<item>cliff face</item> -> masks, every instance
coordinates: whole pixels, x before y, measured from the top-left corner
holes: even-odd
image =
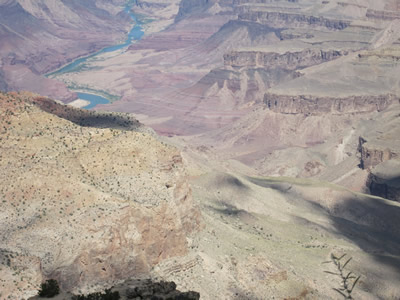
[[[369,189],[371,194],[382,197],[387,199],[396,201],[400,201],[400,160],[393,159],[391,160],[387,160],[373,168],[370,173],[368,178],[367,185]]]
[[[400,152],[395,138],[391,137],[389,145],[381,136],[376,139],[372,138],[368,143],[367,138],[361,137],[359,139],[359,145],[358,149],[360,154],[360,168],[368,170],[369,174],[366,184],[371,194],[377,196],[396,201],[400,201]],[[388,132],[387,133],[390,137],[392,133]]]
[[[306,50],[295,52],[287,52],[283,54],[270,52],[252,51],[234,51],[224,55],[224,63],[226,66],[241,67],[254,67],[277,68],[277,67],[288,70],[294,70],[307,67],[329,61],[340,57],[347,54],[347,51],[327,50],[306,49]]]
[[[285,114],[299,114],[312,115],[324,113],[363,113],[382,110],[395,101],[400,101],[397,97],[393,95],[369,96],[353,96],[342,98],[307,96],[302,95],[300,96],[276,95],[267,93],[264,96],[264,104],[272,111]]]
[[[267,24],[272,27],[284,28],[290,27],[288,28],[305,27],[322,27],[333,30],[342,30],[346,28],[350,25],[349,21],[340,20],[328,19],[324,17],[318,17],[306,15],[290,13],[282,12],[254,11],[246,11],[246,9],[242,9],[238,16],[239,20],[247,21],[256,22],[263,24]]]
[[[275,2],[272,0],[233,0],[233,4],[237,5],[250,4],[263,4],[271,3]],[[295,3],[299,1],[297,0],[285,0],[281,2],[290,2]]]
[[[27,94],[1,94],[0,109],[1,117],[0,170],[0,192],[2,196],[0,220],[0,258],[10,261],[2,266],[2,297],[18,299],[35,294],[41,281],[47,278],[57,279],[64,290],[83,292],[132,276],[148,275],[154,265],[166,258],[185,254],[187,250],[186,236],[199,227],[199,211],[193,206],[191,194],[181,156],[177,150],[160,142],[135,121],[122,127],[118,115],[110,114],[104,121],[105,126],[98,126],[104,115],[91,113],[86,123],[84,114],[76,109],[68,114],[81,116],[75,123],[42,110],[43,99]],[[24,270],[24,280],[20,281],[14,270]],[[62,107],[54,104],[59,115]],[[90,118],[97,120],[94,124]]]
[[[359,138],[359,142],[360,164],[361,169],[370,169],[382,163],[391,159],[395,159],[400,158],[400,154],[398,151],[388,148],[383,147],[379,145],[375,145],[372,143],[368,143],[366,139],[362,137]]]
[[[366,15],[367,18],[376,19],[384,21],[390,21],[398,19],[400,19],[400,11],[389,11],[391,10],[380,11],[376,10],[368,9]]]
[[[191,14],[201,12],[205,10],[214,1],[210,0],[182,0],[179,5],[179,10],[177,15],[174,21],[178,21],[186,17]]]
[[[372,121],[372,117],[364,123],[372,122],[370,126],[365,127],[365,130],[358,140],[358,156],[360,160],[359,168],[367,170],[368,178],[366,181],[366,186],[372,195],[379,196],[391,200],[400,201],[400,146],[399,105],[392,105],[390,108],[381,113]]]

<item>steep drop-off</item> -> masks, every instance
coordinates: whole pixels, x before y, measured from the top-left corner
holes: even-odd
[[[275,95],[266,93],[264,96],[264,102],[269,109],[275,112],[286,114],[306,114],[304,115],[323,113],[357,113],[377,111],[381,111],[386,108],[392,103],[399,102],[399,98],[393,95],[371,96],[356,96],[343,98],[307,96],[301,95],[297,96]]]
[[[226,66],[239,67],[262,67],[270,69],[279,67],[283,69],[292,70],[309,67],[318,64],[333,60],[347,54],[346,51],[310,49],[304,49],[306,50],[295,52],[288,52],[281,54],[272,52],[252,51],[248,51],[244,50],[240,51],[233,51],[230,53],[224,55],[224,63]]]

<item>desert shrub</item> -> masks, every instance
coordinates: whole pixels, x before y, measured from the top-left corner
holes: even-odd
[[[86,295],[79,295],[73,296],[72,300],[118,300],[120,299],[120,295],[118,291],[112,292],[111,289],[107,289],[104,293],[99,292]]]
[[[42,283],[39,291],[39,295],[40,297],[51,298],[59,294],[60,289],[57,281],[53,279],[50,279],[43,283]]]

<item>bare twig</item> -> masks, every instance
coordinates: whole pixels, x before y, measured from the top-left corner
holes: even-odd
[[[331,261],[322,262],[323,264],[328,263],[332,263],[337,267],[338,272],[324,271],[326,273],[341,277],[340,278],[342,287],[338,288],[332,288],[344,297],[344,299],[354,299],[351,295],[355,287],[361,276],[356,277],[354,273],[350,271],[346,274],[344,269],[349,263],[352,259],[352,257],[348,258],[342,265],[341,260],[345,258],[347,254],[344,254],[338,257],[331,253]]]

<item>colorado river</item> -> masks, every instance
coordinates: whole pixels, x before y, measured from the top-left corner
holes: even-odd
[[[143,24],[132,11],[133,1],[129,1],[127,5],[125,6],[124,11],[128,13],[134,23],[133,27],[130,31],[125,42],[121,44],[116,45],[107,47],[95,53],[85,57],[79,58],[75,60],[71,63],[53,72],[46,75],[47,77],[54,76],[65,73],[73,72],[77,70],[89,59],[104,53],[117,51],[124,48],[141,39],[144,33],[142,26]],[[94,107],[98,104],[105,104],[111,102],[106,98],[98,95],[87,93],[78,92],[77,94],[79,98],[90,102],[90,104],[82,108],[89,109]]]

